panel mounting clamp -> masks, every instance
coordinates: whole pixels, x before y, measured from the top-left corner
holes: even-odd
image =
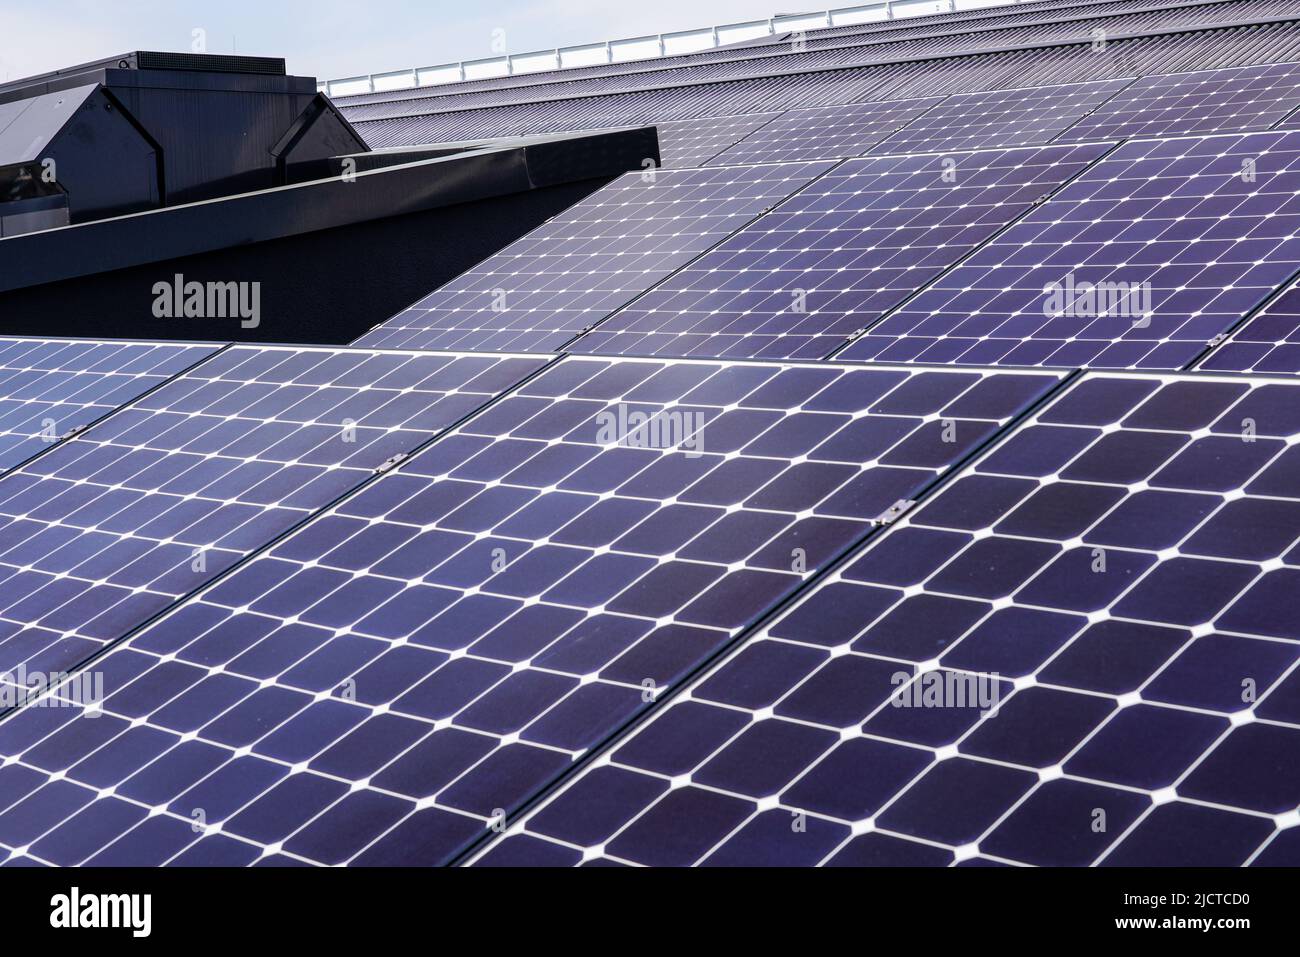
[[[374,469],[374,474],[382,474],[388,472],[394,468],[408,457],[407,453],[403,452],[399,452],[382,463]]]
[[[899,499],[884,512],[871,521],[872,526],[882,527],[890,525],[916,505],[916,500],[908,499]]]

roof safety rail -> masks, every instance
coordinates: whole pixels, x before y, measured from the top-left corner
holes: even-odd
[[[318,83],[318,90],[332,97],[419,88],[465,81],[648,59],[698,52],[723,46],[785,33],[885,21],[890,19],[1018,4],[1026,0],[880,0],[870,3],[809,13],[781,14],[765,19],[557,48],[328,80]]]

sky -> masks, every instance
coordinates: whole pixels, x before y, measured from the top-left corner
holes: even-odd
[[[41,0],[0,0],[0,80],[15,79],[139,49],[190,52],[195,30],[202,30],[207,52],[286,57],[289,73],[327,79],[515,53],[742,21],[816,8],[789,4],[777,10],[761,0],[623,0],[276,0]],[[493,50],[494,38],[503,41],[505,50]]]

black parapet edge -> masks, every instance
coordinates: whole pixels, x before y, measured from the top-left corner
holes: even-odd
[[[543,187],[606,177],[641,168],[645,158],[658,158],[657,138],[653,126],[590,135],[549,137],[522,141],[516,145],[475,150],[247,193],[0,239],[0,293],[131,267],[406,214],[526,192]]]

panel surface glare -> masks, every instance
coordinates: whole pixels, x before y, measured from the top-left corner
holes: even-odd
[[[51,339],[0,338],[0,472],[18,465],[62,437],[126,403],[216,351],[217,346],[132,342],[100,342]]]
[[[321,864],[431,864],[451,859],[601,741],[726,645],[733,636],[862,536],[875,516],[919,489],[1059,379],[1042,374],[584,359],[572,357],[557,364],[97,661],[106,695],[98,718],[77,707],[26,708],[0,724],[10,810],[0,812],[0,843],[51,863],[304,861]],[[192,828],[198,808],[211,832]]]
[[[1023,89],[1000,90],[952,95],[934,108],[870,150],[872,155],[1020,146],[1046,143],[1128,85],[1130,80],[1121,79]]]
[[[1194,360],[1207,344],[1265,299],[1300,267],[1300,132],[1269,132],[1127,142],[932,284],[846,349],[842,358],[919,362],[1177,369]]]
[[[574,352],[741,358],[822,358],[844,343],[845,338],[872,322],[1102,154],[1106,146],[1082,145],[947,154],[850,159],[640,298],[571,345]]]
[[[765,162],[811,160],[859,156],[881,140],[889,136],[942,101],[942,97],[853,104],[790,110],[713,159],[708,166],[730,166]]]
[[[726,169],[629,172],[359,339],[357,345],[391,348],[542,351],[558,350],[563,344],[830,167],[828,162]]]
[[[481,859],[494,864],[611,860],[637,864],[930,865],[997,860],[1014,864],[1224,866],[1246,863],[1296,864],[1300,792],[1300,604],[1300,386],[1269,381],[1112,374],[1084,376],[887,531],[520,822]]]
[[[313,348],[239,346],[230,348],[0,480],[0,672],[4,680],[22,686],[21,671],[46,674],[68,670],[365,480],[392,455],[407,452],[544,364],[545,358],[405,354]]]

